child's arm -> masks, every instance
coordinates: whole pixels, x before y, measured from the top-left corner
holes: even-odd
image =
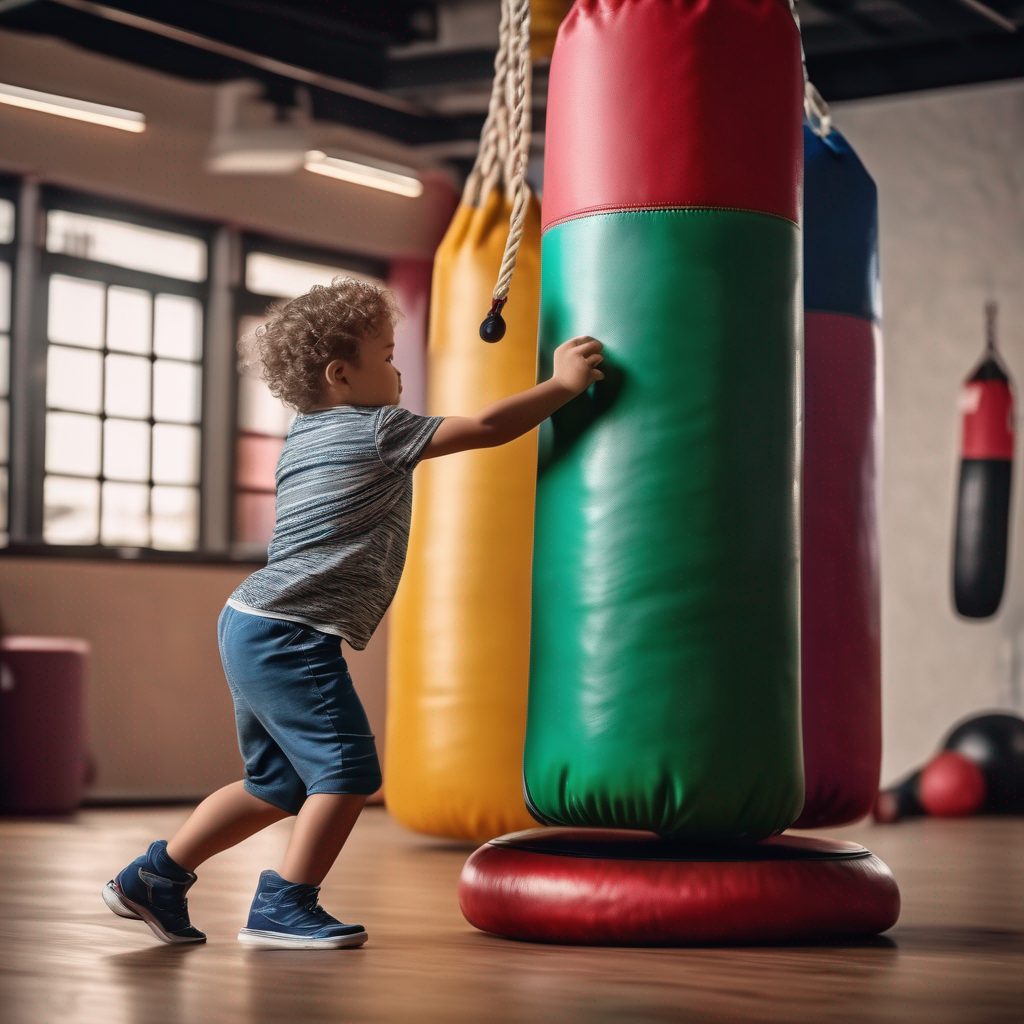
[[[566,341],[555,350],[553,377],[530,389],[501,400],[489,406],[473,417],[446,417],[437,429],[422,455],[422,459],[441,456],[469,449],[499,446],[519,437],[535,427],[595,381],[604,379],[604,373],[595,367],[602,361],[602,343],[588,336],[580,336]]]

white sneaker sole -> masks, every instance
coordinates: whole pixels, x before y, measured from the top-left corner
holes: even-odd
[[[143,921],[158,939],[169,944],[175,944],[205,942],[205,936],[201,938],[177,936],[163,930],[158,921],[144,908],[130,900],[116,889],[114,881],[110,880],[104,887],[101,893],[104,902],[112,912],[123,918],[138,919]]]
[[[351,934],[317,939],[299,936],[291,936],[283,933],[265,930],[242,928],[237,937],[240,943],[255,947],[269,949],[312,949],[335,948],[353,948],[363,945],[369,938],[365,930]]]

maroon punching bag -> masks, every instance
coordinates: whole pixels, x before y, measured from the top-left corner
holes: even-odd
[[[1012,384],[995,349],[995,302],[986,304],[987,346],[984,357],[964,384],[960,404],[963,417],[962,442],[954,542],[953,575],[954,604],[958,613],[966,618],[985,618],[994,614],[999,607],[1005,584],[1014,434]]]
[[[881,334],[877,189],[871,176],[845,137],[820,115],[804,125],[804,451],[802,489],[801,622],[802,702],[805,802],[794,828],[815,828],[844,824],[868,814],[877,793],[881,760],[881,676],[878,506]],[[824,109],[815,91],[809,95]]]

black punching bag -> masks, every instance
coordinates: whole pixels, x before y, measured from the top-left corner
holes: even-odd
[[[995,303],[986,305],[987,329],[987,347],[985,356],[964,384],[961,401],[963,420],[962,447],[956,515],[953,578],[954,601],[957,612],[964,617],[983,618],[993,615],[999,607],[1005,583],[1014,433],[1012,385],[995,349]]]

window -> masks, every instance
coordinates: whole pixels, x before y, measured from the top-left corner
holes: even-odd
[[[0,178],[0,553],[176,561],[263,561],[274,526],[275,468],[295,412],[272,396],[255,368],[238,373],[236,341],[263,322],[268,305],[344,274],[383,284],[386,262],[248,236],[231,227],[192,221],[62,189]],[[37,225],[30,238],[16,230],[23,223]]]
[[[123,546],[189,551],[199,548],[201,446],[205,287],[208,241],[203,237],[55,207],[46,209],[46,254],[42,264],[45,293],[45,411],[42,500],[42,540],[49,544]]]
[[[295,412],[271,394],[255,368],[239,373],[238,382],[234,482],[233,551],[264,551],[274,528],[275,469]],[[351,276],[381,284],[386,270],[384,265],[353,257],[331,263],[323,254],[302,252],[249,239],[243,250],[245,288],[240,291],[236,305],[236,333],[239,340],[254,333],[263,322],[267,306],[273,301],[302,294],[315,284],[327,284],[337,275]]]
[[[0,546],[8,543],[8,506],[10,450],[10,408],[11,346],[10,342],[15,231],[15,205],[11,199],[0,195]]]

